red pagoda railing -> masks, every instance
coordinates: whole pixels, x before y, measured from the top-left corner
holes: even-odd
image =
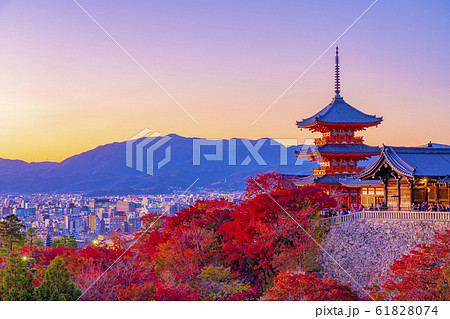
[[[363,142],[363,137],[361,136],[325,136],[320,138],[316,138],[314,142],[316,146],[319,146],[327,144],[362,144]]]

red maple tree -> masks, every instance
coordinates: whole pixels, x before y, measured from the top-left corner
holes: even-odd
[[[274,279],[274,287],[269,289],[267,293],[268,300],[277,301],[303,301],[353,301],[360,300],[355,291],[352,291],[349,284],[345,285],[338,283],[338,282],[327,277],[322,278],[318,278],[315,273],[311,275],[307,274],[293,274],[290,272],[283,272]]]
[[[272,285],[275,277],[282,271],[301,268],[301,257],[311,241],[308,235],[310,225],[309,220],[319,209],[336,206],[336,202],[319,188],[314,187],[292,188],[278,173],[260,174],[247,182],[246,197],[239,202],[223,200],[198,201],[193,205],[171,216],[159,215],[151,213],[142,218],[144,228],[135,234],[132,241],[118,232],[110,244],[92,244],[82,249],[27,246],[22,248],[21,254],[33,260],[31,267],[36,268],[36,285],[40,282],[48,266],[56,256],[61,257],[67,265],[72,279],[83,292],[82,300],[256,300]],[[329,290],[324,297],[336,298],[331,282],[327,281],[321,286]],[[283,276],[275,280],[281,285]]]
[[[408,255],[404,255],[400,260],[395,261],[384,277],[384,284],[380,287],[375,286],[371,289],[376,292],[379,299],[408,300],[408,301],[421,300],[450,300],[450,229],[441,233],[436,233],[434,242],[429,245],[420,245]]]

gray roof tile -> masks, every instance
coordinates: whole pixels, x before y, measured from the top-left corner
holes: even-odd
[[[358,175],[362,178],[367,178],[379,169],[380,165],[384,165],[385,162],[400,174],[411,177],[428,177],[444,179],[450,176],[450,148],[422,147],[398,147],[384,146],[381,155],[374,163]]]
[[[344,101],[342,97],[335,97],[333,101],[327,106],[319,112],[311,117],[301,121],[297,121],[297,125],[301,127],[306,126],[318,121],[325,123],[342,124],[370,124],[377,123],[382,121],[382,117],[378,117],[371,115],[366,114],[358,110]]]

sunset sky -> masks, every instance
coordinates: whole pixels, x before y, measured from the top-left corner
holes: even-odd
[[[295,121],[308,117],[328,104],[333,97],[334,65],[334,46],[253,126],[259,115],[317,59],[371,4],[374,0],[274,1],[206,1],[77,0],[198,122],[199,126],[157,86],[116,43],[72,0],[37,0],[0,1],[0,158],[17,159],[28,161],[57,161],[107,143],[126,140],[144,128],[156,130],[164,134],[175,133],[183,136],[213,138],[298,138],[299,143],[314,135],[296,128]],[[450,145],[450,4],[449,0],[435,1],[380,0],[336,43],[340,46],[342,95],[348,103],[367,113],[385,117],[382,125],[364,132],[367,145],[418,145],[431,141]]]

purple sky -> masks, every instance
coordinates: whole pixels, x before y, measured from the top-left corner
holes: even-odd
[[[199,126],[157,86],[73,1],[45,0],[0,1],[0,157],[23,159],[29,161],[51,160],[56,161],[106,143],[126,140],[144,128],[187,136],[214,138],[247,137],[298,138],[299,143],[314,135],[296,128],[295,121],[310,116],[328,104],[333,96],[334,48],[327,52],[255,125],[251,125],[268,106],[306,70],[373,1],[143,1],[79,0],[89,13],[198,121]],[[418,145],[430,141],[449,144],[450,98],[450,3],[446,1],[395,1],[379,0],[340,40],[342,94],[348,103],[367,113],[385,116],[382,125],[364,132],[368,145]]]

